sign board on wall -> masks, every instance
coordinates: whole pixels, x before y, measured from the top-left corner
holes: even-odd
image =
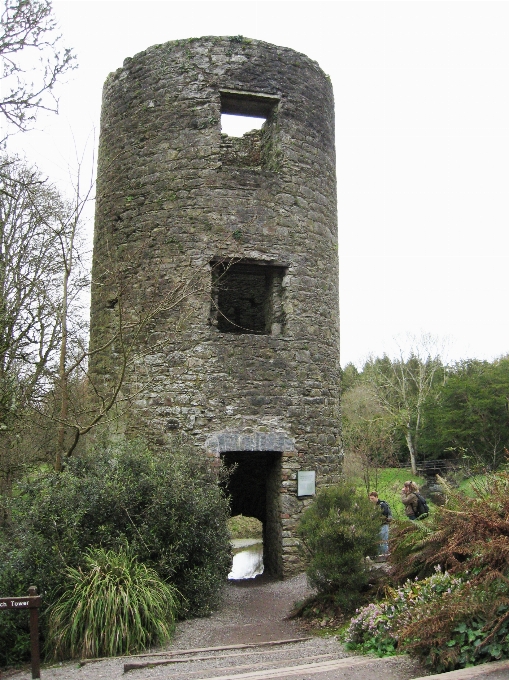
[[[298,489],[297,492],[298,497],[307,496],[314,496],[316,491],[315,486],[315,479],[316,475],[315,471],[298,471],[297,474]]]

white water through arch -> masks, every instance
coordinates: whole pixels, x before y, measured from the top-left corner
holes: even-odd
[[[234,539],[231,541],[233,552],[233,560],[232,569],[228,577],[229,580],[240,580],[253,578],[263,573],[264,568],[263,561],[263,543],[262,539]]]

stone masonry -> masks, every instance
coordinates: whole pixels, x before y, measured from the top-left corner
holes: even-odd
[[[300,568],[296,524],[310,497],[297,497],[297,471],[316,471],[316,488],[337,480],[340,470],[338,265],[333,91],[328,78],[314,61],[292,50],[237,36],[182,40],[154,46],[124,61],[124,66],[109,76],[104,87],[99,155],[92,291],[91,348],[98,351],[91,360],[91,375],[96,384],[112,382],[121,363],[122,349],[118,336],[108,345],[122,314],[126,337],[139,352],[139,361],[129,365],[121,393],[135,400],[135,411],[125,425],[125,435],[142,432],[156,447],[170,447],[176,436],[184,437],[212,458],[239,467],[232,480],[232,511],[250,512],[264,523],[265,569],[284,577]],[[221,113],[256,116],[265,120],[262,128],[236,138],[221,134]],[[130,324],[155,309],[137,337]]]

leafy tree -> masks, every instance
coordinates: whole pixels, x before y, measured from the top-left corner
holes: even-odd
[[[361,379],[361,375],[359,371],[355,365],[349,362],[342,371],[341,374],[341,386],[343,394],[347,392],[354,387],[359,383]]]
[[[438,401],[427,404],[425,409],[427,425],[423,432],[423,444],[429,449],[434,449],[446,454],[452,452],[479,467],[495,470],[506,458],[509,447],[509,357],[504,357],[492,362],[472,360],[459,363],[448,372],[447,379],[441,388]]]
[[[50,0],[5,0],[3,11],[0,18],[0,57],[2,65],[0,105],[0,113],[9,127],[22,131],[27,130],[34,121],[38,112],[44,110],[57,111],[57,101],[54,95],[54,87],[64,74],[74,67],[75,58],[70,49],[60,47],[61,38],[57,29]],[[3,142],[8,134],[4,131]]]
[[[381,406],[369,384],[360,382],[342,394],[342,412],[343,440],[345,452],[345,469],[357,474],[361,472],[367,491],[377,487],[379,469],[394,463],[394,423]]]

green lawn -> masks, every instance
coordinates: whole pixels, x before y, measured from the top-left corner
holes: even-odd
[[[461,481],[459,485],[459,490],[463,492],[467,495],[473,497],[476,495],[475,490],[485,492],[489,491],[490,479],[490,474],[481,474],[479,475],[474,475]]]

